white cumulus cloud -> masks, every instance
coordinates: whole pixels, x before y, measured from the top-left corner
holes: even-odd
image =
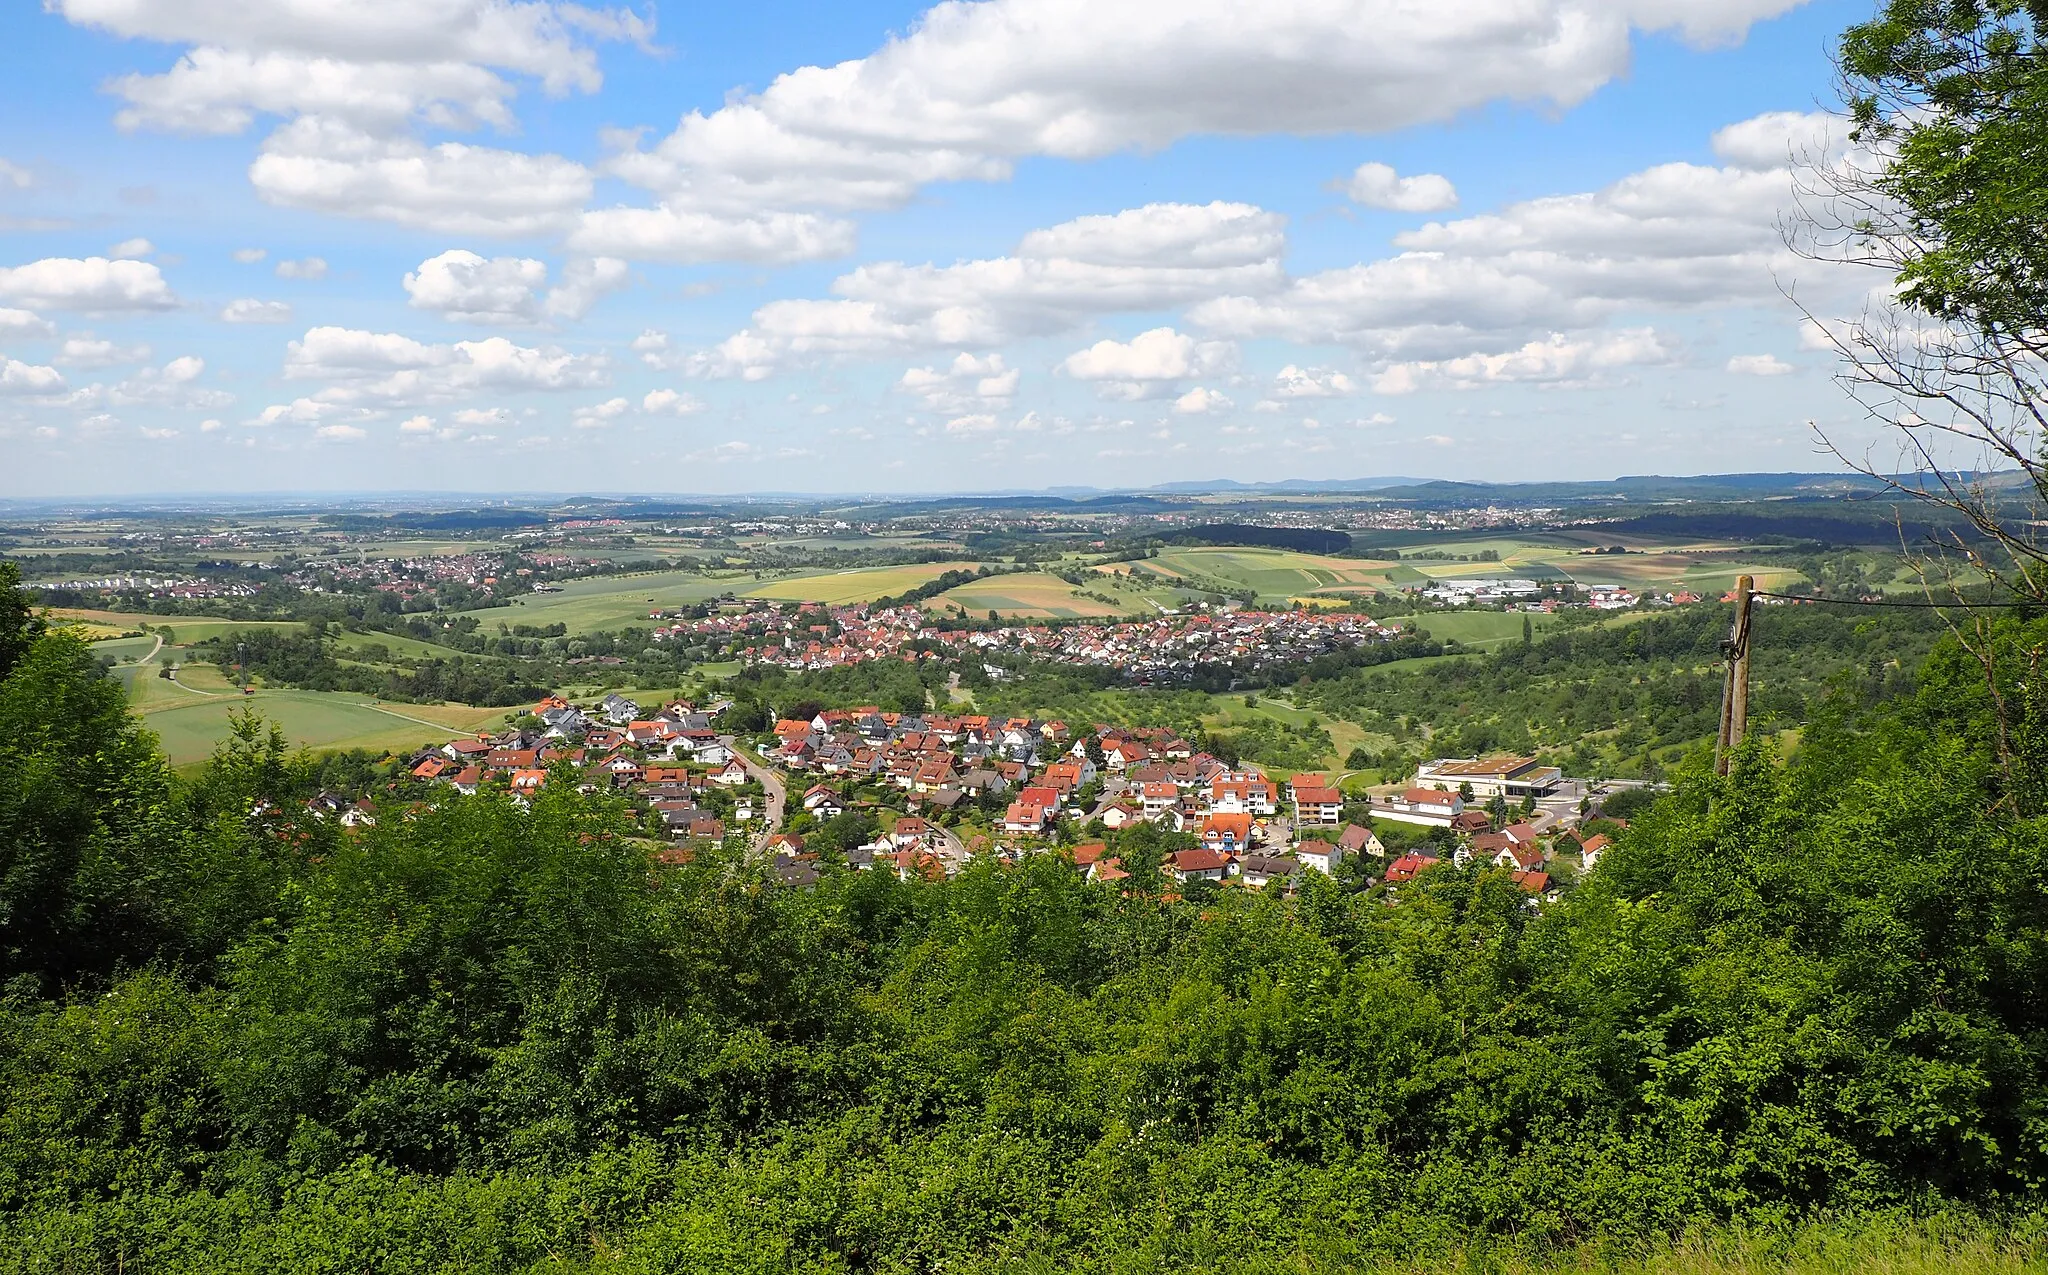
[[[1233,402],[1219,391],[1197,386],[1175,399],[1173,410],[1180,415],[1202,415],[1218,413],[1229,409]]]
[[[0,296],[16,300],[29,307],[94,312],[173,309],[177,302],[156,264],[142,261],[91,257],[82,259],[50,257],[13,268],[0,267]]]
[[[615,397],[601,403],[582,406],[573,410],[571,423],[573,428],[588,430],[608,427],[611,422],[631,410],[631,402],[624,397]]]
[[[330,326],[312,328],[287,348],[283,374],[290,379],[327,381],[328,385],[309,397],[314,404],[380,407],[420,405],[488,393],[587,389],[608,384],[609,367],[601,356],[581,355],[550,347],[524,347],[500,337],[446,344],[427,344],[402,335]]]
[[[432,311],[451,321],[500,324],[523,324],[539,321],[540,304],[537,293],[546,283],[547,267],[541,260],[515,257],[486,258],[464,249],[451,249],[424,261],[402,281],[412,307]]]
[[[641,411],[650,415],[689,416],[706,410],[706,405],[690,393],[663,388],[648,392],[641,401]]]
[[[617,207],[585,211],[566,241],[574,251],[633,260],[686,264],[715,261],[785,263],[841,256],[853,251],[856,230],[851,222],[806,212],[774,211],[748,215],[728,215],[666,205],[653,208]]]
[[[328,272],[328,264],[324,259],[317,256],[309,256],[301,259],[288,259],[279,261],[274,269],[274,273],[281,278],[306,281],[317,281],[325,278]]]
[[[1290,364],[1282,367],[1275,377],[1272,393],[1276,398],[1289,399],[1342,397],[1353,393],[1357,389],[1351,378],[1341,371],[1318,369],[1306,369]]]
[[[0,355],[0,395],[47,395],[61,392],[67,387],[62,374],[54,367],[33,365]]]
[[[1752,22],[1791,9],[1797,0],[1632,0],[1593,6],[1574,0],[1477,0],[1452,6],[1424,6],[1385,0],[1183,0],[1173,5],[1055,0],[989,0],[936,6],[913,29],[865,58],[795,70],[709,114],[693,112],[650,148],[625,139],[609,167],[625,179],[701,210],[798,206],[879,207],[904,202],[927,182],[1004,179],[1018,158],[1041,155],[1078,159],[1164,146],[1196,134],[1385,132],[1451,118],[1493,100],[1574,105],[1627,70],[1632,31],[1672,31],[1706,43],[1740,36]]]
[[[55,325],[28,310],[9,308],[0,308],[0,337],[48,337],[55,334]]]
[[[1623,368],[1672,363],[1678,351],[1668,339],[1650,328],[1574,337],[1559,333],[1501,354],[1474,354],[1447,360],[1395,363],[1375,379],[1374,388],[1381,393],[1400,394],[1426,389],[1472,389],[1490,385],[1521,384],[1567,388],[1596,384]]]
[[[89,368],[139,362],[150,357],[151,351],[147,344],[124,347],[110,340],[98,338],[89,333],[79,333],[66,338],[60,345],[54,361],[70,366]]]
[[[558,283],[547,293],[543,307],[550,318],[573,320],[582,318],[598,300],[604,296],[627,287],[631,280],[629,263],[615,257],[572,258],[565,266]]]
[[[898,380],[898,388],[918,398],[928,410],[955,414],[976,406],[1005,406],[1016,394],[1022,376],[1019,369],[1007,366],[1002,355],[996,352],[982,357],[961,351],[946,368],[928,366],[907,369]]]
[[[1139,334],[1127,342],[1106,339],[1066,357],[1059,369],[1074,378],[1097,383],[1098,393],[1109,399],[1130,400],[1163,396],[1171,392],[1174,382],[1223,370],[1235,365],[1236,347],[1229,342],[1204,342],[1170,327],[1160,327]]]
[[[222,321],[240,324],[272,324],[289,322],[294,315],[290,303],[249,298],[232,300],[222,310],[219,316]]]
[[[1725,370],[1730,374],[1764,377],[1770,377],[1790,374],[1796,370],[1793,365],[1770,354],[1733,355],[1725,364]]]
[[[1026,235],[1013,256],[938,265],[879,262],[859,267],[832,282],[835,298],[774,301],[755,310],[752,324],[711,350],[688,357],[683,365],[694,374],[761,379],[786,362],[825,357],[1001,345],[1017,339],[1074,331],[1095,315],[1170,308],[1228,292],[1270,293],[1284,287],[1285,218],[1249,204],[1217,202],[1206,205],[1155,204],[1110,215],[1084,217]]]
[[[1360,164],[1344,185],[1347,197],[1363,206],[1410,213],[1443,211],[1456,207],[1458,199],[1454,186],[1447,178],[1437,174],[1422,174],[1402,178],[1392,166],[1376,162]]]
[[[108,87],[127,104],[116,118],[121,125],[223,134],[245,128],[253,114],[331,113],[368,126],[392,127],[414,114],[431,124],[508,123],[504,102],[512,93],[497,71],[535,77],[550,94],[596,91],[602,80],[593,44],[607,39],[646,40],[650,25],[631,11],[522,0],[436,0],[411,4],[380,0],[349,4],[300,2],[251,6],[231,0],[51,0],[47,6],[77,24],[93,26],[120,36],[194,46],[167,73],[119,77]]]
[[[522,235],[546,234],[566,228],[592,193],[592,175],[581,165],[563,158],[453,142],[430,145],[412,137],[380,137],[331,118],[302,116],[279,128],[264,143],[248,174],[259,196],[273,205],[378,220],[453,234]]]

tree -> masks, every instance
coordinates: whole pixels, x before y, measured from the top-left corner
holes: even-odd
[[[13,561],[0,561],[0,678],[6,677],[20,661],[34,641],[44,633],[47,625],[34,609],[28,593],[21,586],[20,568]]]
[[[2048,407],[2041,367],[2048,350],[2048,46],[2042,42],[2048,9],[2018,0],[1888,0],[1876,17],[1847,31],[1839,48],[1848,145],[1826,144],[1801,156],[1801,214],[1786,228],[1794,248],[1815,259],[1860,267],[1883,274],[1897,301],[1849,319],[1807,311],[1812,330],[1831,344],[1842,360],[1837,382],[1897,441],[1902,459],[1881,462],[1822,438],[1849,466],[1930,510],[1932,524],[1915,535],[1925,550],[1930,585],[1960,600],[1975,585],[2041,602],[2048,599],[2048,552],[2039,523],[2048,501]]]

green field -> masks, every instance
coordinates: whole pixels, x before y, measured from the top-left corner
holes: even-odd
[[[188,767],[204,761],[228,734],[232,712],[251,707],[281,728],[293,745],[319,751],[361,748],[402,752],[501,724],[507,710],[456,705],[383,704],[356,694],[257,687],[254,694],[242,695],[223,669],[209,662],[186,662],[189,651],[182,647],[158,647],[155,637],[114,639],[93,644],[94,652],[132,661],[116,663],[111,675],[126,689],[131,707],[158,736],[173,767]],[[166,662],[178,666],[175,681],[159,675]]]
[[[723,572],[712,575],[678,571],[589,578],[564,582],[561,593],[516,597],[509,606],[470,611],[485,629],[494,631],[498,624],[544,626],[562,622],[571,635],[649,625],[650,610],[693,603],[755,586],[753,572]]]
[[[174,767],[204,761],[228,732],[230,714],[249,706],[280,727],[292,744],[318,751],[360,748],[399,751],[440,742],[501,721],[505,709],[463,709],[472,724],[469,728],[434,724],[422,711],[446,718],[450,713],[408,704],[375,709],[366,699],[334,693],[286,690],[259,690],[253,695],[223,694],[208,696],[193,694],[183,702],[159,700],[141,710],[144,721],[157,734]]]
[[[1371,591],[1389,586],[1389,564],[1362,559],[1339,558],[1274,549],[1223,547],[1170,548],[1147,560],[1104,567],[1102,571],[1131,571],[1133,578],[1154,577],[1161,582],[1200,592],[1216,583],[1231,590],[1252,589],[1263,603],[1277,603],[1298,597]]]
[[[382,645],[391,655],[426,659],[447,658],[454,653],[451,649],[411,637],[380,632],[367,632],[355,633],[343,632],[336,635],[333,645],[338,650],[359,652],[367,648]]]
[[[96,632],[122,632],[136,630],[147,624],[154,631],[168,626],[172,631],[171,641],[177,644],[189,644],[251,628],[294,629],[299,627],[296,623],[283,621],[241,621],[195,617],[165,616],[63,608],[54,608],[49,612],[53,618],[78,623],[90,634]],[[95,643],[95,651],[106,649],[105,643]],[[144,639],[144,650],[151,639]]]
[[[1485,611],[1446,611],[1391,617],[1385,623],[1403,628],[1418,627],[1427,630],[1436,640],[1455,640],[1467,646],[1485,648],[1520,640],[1524,618],[1528,619],[1537,636],[1556,624],[1556,617],[1539,613],[1516,613]]]

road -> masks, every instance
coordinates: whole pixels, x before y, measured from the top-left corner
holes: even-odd
[[[760,764],[740,747],[734,735],[721,735],[718,739],[737,756],[752,778],[762,784],[766,794],[762,830],[755,840],[754,848],[759,851],[782,824],[786,800],[786,788],[782,780],[772,771]]]
[[[939,857],[950,865],[949,870],[955,872],[964,867],[969,856],[965,846],[951,830],[935,823],[927,825],[938,841],[937,853]]]

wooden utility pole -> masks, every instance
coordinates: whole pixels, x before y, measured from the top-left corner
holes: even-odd
[[[1745,734],[1749,685],[1749,645],[1751,610],[1754,582],[1750,575],[1738,576],[1735,592],[1736,612],[1729,639],[1721,644],[1727,668],[1716,753],[1716,774],[1727,775],[1732,749],[1740,743]]]

